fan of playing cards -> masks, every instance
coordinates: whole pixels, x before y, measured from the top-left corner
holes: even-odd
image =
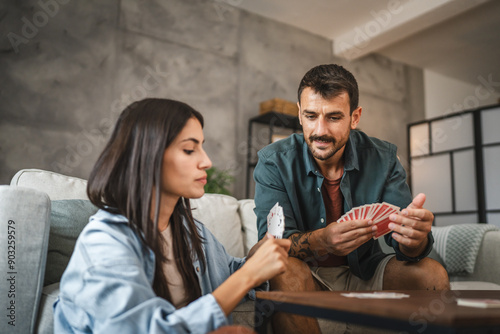
[[[367,205],[360,206],[352,209],[348,212],[343,215],[337,222],[339,223],[350,220],[371,219],[374,225],[377,225],[377,234],[372,238],[376,239],[392,231],[387,227],[391,221],[389,220],[389,216],[394,213],[399,213],[400,208],[385,202],[381,203],[375,203]]]

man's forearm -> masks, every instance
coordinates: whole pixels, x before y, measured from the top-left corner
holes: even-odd
[[[289,252],[289,256],[295,257],[304,261],[310,261],[317,260],[324,256],[328,253],[323,244],[321,240],[321,233],[320,229],[315,231],[300,233],[292,234],[289,238],[291,241],[291,246]]]

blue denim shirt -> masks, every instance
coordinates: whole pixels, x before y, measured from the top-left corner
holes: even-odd
[[[177,309],[165,299],[156,296],[152,288],[154,273],[154,253],[143,245],[138,237],[129,227],[125,217],[100,210],[94,215],[77,240],[74,252],[60,282],[60,295],[54,306],[54,333],[206,333],[228,323],[228,319],[211,293],[233,273],[243,265],[245,260],[230,256],[205,226],[196,222],[205,241],[203,246],[208,267],[204,271],[198,259],[193,263],[201,288],[202,296],[185,307]]]
[[[273,205],[277,202],[283,207],[285,218],[285,227],[284,238],[296,233],[322,229],[328,224],[321,189],[324,178],[316,164],[302,134],[294,134],[289,137],[269,145],[258,152],[259,160],[254,171],[257,224],[260,240],[267,232],[267,216]],[[396,145],[368,136],[361,131],[353,130],[350,134],[344,153],[344,172],[339,186],[344,199],[343,208],[344,212],[361,205],[374,203],[387,202],[405,209],[411,202],[412,197],[406,181],[406,173],[396,155]],[[351,272],[362,279],[371,279],[378,264],[385,256],[377,241],[371,239],[346,256]],[[417,261],[428,255],[432,248],[433,238],[429,233],[429,246],[419,257],[413,258],[404,255],[399,249],[399,245],[388,233],[385,237],[386,243],[394,248],[398,260]]]

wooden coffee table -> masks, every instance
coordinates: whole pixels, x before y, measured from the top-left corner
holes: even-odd
[[[366,326],[418,333],[500,333],[500,308],[478,308],[458,306],[456,302],[456,298],[481,298],[500,299],[500,291],[457,290],[437,291],[408,290],[393,292],[404,293],[411,297],[400,299],[366,299],[350,298],[340,295],[346,292],[331,292],[327,291],[313,292],[257,292],[255,307],[255,330],[259,333],[266,333],[267,324],[274,312],[285,312],[358,324]]]

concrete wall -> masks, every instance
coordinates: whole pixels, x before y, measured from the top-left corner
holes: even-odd
[[[16,171],[23,168],[41,168],[86,179],[121,110],[132,101],[146,97],[165,97],[184,101],[201,111],[206,119],[205,133],[207,150],[215,166],[230,171],[236,178],[232,193],[239,198],[245,197],[245,181],[248,119],[258,114],[259,102],[275,97],[296,101],[296,90],[301,77],[310,68],[320,63],[340,62],[352,71],[359,81],[363,116],[360,127],[368,133],[399,145],[403,161],[406,156],[406,123],[424,118],[422,71],[373,55],[351,63],[332,57],[331,41],[298,29],[229,6],[222,0],[160,0],[138,1],[133,0],[81,1],[60,0],[24,1],[9,0],[0,3],[0,28],[2,35],[0,44],[0,184],[7,184]],[[265,129],[258,133],[257,142],[265,142]]]
[[[407,124],[416,121],[424,119],[423,80],[422,70],[392,61],[382,56],[373,55],[364,58],[354,63],[344,63],[345,67],[350,69],[358,81],[360,92],[360,104],[363,108],[362,115],[358,128],[370,135],[398,145],[398,155],[404,167],[408,168]],[[342,64],[341,60],[337,61]]]
[[[427,119],[444,116],[461,111],[499,103],[500,99],[500,93],[490,83],[492,78],[478,76],[476,85],[469,84],[428,70],[424,70],[425,104],[425,115]]]

